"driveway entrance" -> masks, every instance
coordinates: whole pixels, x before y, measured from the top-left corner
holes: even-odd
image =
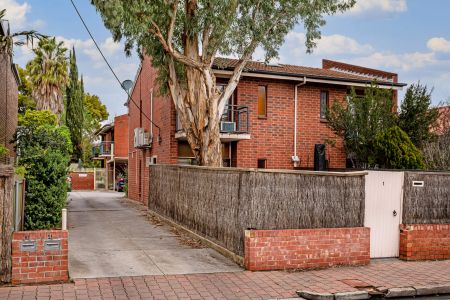
[[[70,192],[69,197],[68,219],[69,239],[69,270],[71,278],[88,278],[130,276],[225,272],[233,272],[241,270],[237,265],[210,248],[193,248],[180,242],[176,234],[171,232],[170,227],[160,224],[151,224],[147,218],[145,211],[134,208],[124,204],[121,199],[123,194],[111,192]]]

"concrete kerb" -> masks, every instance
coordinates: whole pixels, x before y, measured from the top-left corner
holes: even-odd
[[[450,283],[446,284],[438,285],[408,286],[410,287],[396,287],[387,289],[379,290],[376,289],[375,291],[380,293],[372,295],[376,298],[383,297],[388,298],[392,298],[411,297],[420,296],[441,295],[450,294]],[[367,291],[356,291],[333,293],[335,294],[327,293],[318,293],[310,291],[302,290],[304,291],[297,291],[297,294],[304,299],[313,300],[351,300],[368,299],[372,297],[371,293]]]

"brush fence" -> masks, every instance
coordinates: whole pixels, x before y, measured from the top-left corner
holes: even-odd
[[[405,172],[404,183],[403,212],[403,224],[450,224],[450,172],[433,173],[429,172]]]
[[[149,208],[212,240],[240,256],[244,256],[244,229],[288,229],[362,227],[364,222],[365,172],[349,172],[345,173],[321,172],[215,168],[166,165],[151,165],[150,170]]]

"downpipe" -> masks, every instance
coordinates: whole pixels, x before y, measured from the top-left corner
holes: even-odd
[[[298,87],[305,85],[307,81],[306,76],[304,76],[303,81],[303,82],[296,84],[294,90],[295,88],[294,105],[294,149],[293,153],[292,160],[294,167],[299,167],[300,161],[300,160],[297,154],[297,128],[298,108]]]

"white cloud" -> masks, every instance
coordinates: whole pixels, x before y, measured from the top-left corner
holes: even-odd
[[[5,18],[9,21],[14,30],[23,28],[27,24],[27,19],[26,14],[31,10],[31,6],[26,2],[22,4],[17,3],[17,1],[13,0],[0,0],[0,8],[6,9],[6,14]]]
[[[357,15],[361,15],[377,13],[398,13],[407,11],[407,5],[406,0],[358,0],[355,5],[348,13],[349,14]]]
[[[319,55],[326,55],[349,54],[368,54],[374,51],[372,46],[368,44],[362,44],[351,38],[343,35],[335,34],[334,35],[322,36],[320,40],[317,41],[317,47],[313,49],[313,53]],[[304,32],[292,32],[287,35],[286,40],[285,47],[295,49],[296,52],[306,52],[305,44],[306,38]]]
[[[377,52],[365,57],[357,57],[350,60],[353,63],[365,66],[376,68],[386,68],[393,71],[409,71],[414,69],[418,69],[426,67],[440,63],[432,52],[419,52],[403,53],[399,54],[395,53],[390,53]]]
[[[94,64],[93,66],[97,68],[104,66],[103,58],[95,46],[94,42],[90,39],[83,40],[81,39],[69,39],[59,36],[55,38],[60,41],[64,42],[65,46],[70,49],[74,46],[77,53],[81,52],[86,55],[91,59]],[[122,48],[121,44],[113,41],[112,37],[108,37],[104,42],[100,43],[99,46],[103,53],[106,57],[108,59],[115,55]]]
[[[450,53],[450,41],[442,37],[434,37],[430,39],[429,39],[427,43],[427,47],[431,50],[435,52],[441,52]]]

